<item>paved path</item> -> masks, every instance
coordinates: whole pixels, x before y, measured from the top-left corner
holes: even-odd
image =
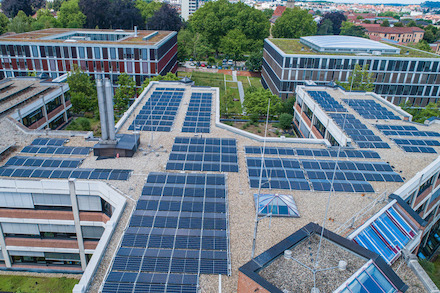
[[[244,99],[244,91],[243,87],[242,82],[237,80],[237,71],[232,71],[232,74],[233,82],[237,82],[237,83],[239,94],[241,106],[243,110]],[[242,114],[245,115],[246,113],[242,110]]]

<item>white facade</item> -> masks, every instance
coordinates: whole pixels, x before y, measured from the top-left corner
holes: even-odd
[[[192,15],[199,7],[199,1],[197,0],[182,0],[181,3],[181,14],[182,18],[186,21],[188,21],[190,15]]]

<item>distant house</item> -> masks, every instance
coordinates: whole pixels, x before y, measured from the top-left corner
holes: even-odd
[[[424,30],[418,27],[382,27],[376,24],[360,24],[366,29],[366,33],[371,39],[376,40],[390,40],[401,44],[412,43],[417,43],[423,39],[424,34]]]
[[[277,6],[271,18],[270,19],[271,24],[274,24],[279,17],[283,14],[286,8],[286,6]]]
[[[438,41],[432,44],[430,44],[431,49],[435,52],[433,53],[439,54],[440,56],[440,41]]]

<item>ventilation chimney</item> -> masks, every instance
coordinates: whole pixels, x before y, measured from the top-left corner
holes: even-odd
[[[137,37],[138,36],[137,31],[137,26],[134,26],[134,37]]]
[[[115,135],[114,115],[113,102],[113,93],[111,84],[108,79],[100,80],[102,79],[97,79],[96,81],[98,101],[99,107],[101,127],[101,134],[102,132],[101,143],[104,144],[116,144]]]
[[[347,266],[347,262],[343,260],[340,260],[338,265],[338,269],[341,271],[345,271]]]
[[[104,81],[104,86],[106,101],[107,111],[108,135],[108,139],[112,141],[115,141],[115,131],[114,112],[113,91],[111,83],[109,79],[105,78]]]
[[[107,110],[105,100],[105,94],[103,84],[101,80],[97,78],[96,82],[97,94],[99,109],[100,117],[101,131],[102,137],[101,135],[102,141],[104,141],[108,140],[108,136],[107,127],[108,124],[107,119]]]

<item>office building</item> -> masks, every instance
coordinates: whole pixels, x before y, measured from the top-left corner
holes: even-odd
[[[188,21],[190,16],[199,8],[199,0],[181,0],[181,17],[186,21]]]
[[[378,282],[389,292],[420,290],[426,285],[405,261],[416,255],[430,259],[435,253],[420,244],[424,239],[435,251],[438,208],[437,160],[440,149],[440,125],[434,123],[430,126],[412,123],[410,114],[398,111],[387,100],[370,93],[348,93],[336,87],[304,86],[298,90],[298,114],[294,118],[305,138],[279,137],[267,138],[221,123],[219,88],[195,87],[179,82],[151,82],[115,126],[116,135],[136,133],[141,143],[134,156],[99,160],[89,152],[95,141],[60,131],[22,131],[4,119],[0,119],[0,146],[14,142],[16,150],[5,154],[0,169],[0,191],[9,192],[1,203],[7,211],[0,219],[2,223],[28,223],[32,226],[3,226],[4,245],[0,235],[0,248],[6,247],[12,265],[4,270],[29,269],[42,259],[24,252],[44,252],[44,265],[32,269],[46,272],[53,266],[83,272],[81,256],[88,264],[74,292],[203,292],[214,291],[235,292],[242,288],[241,274],[253,273],[272,284],[272,291],[262,286],[258,292],[311,292],[310,280],[305,277],[307,270],[296,270],[293,278],[283,278],[290,267],[299,267],[292,258],[311,264],[316,255],[320,226],[325,226],[320,268],[339,266],[340,259],[348,264],[317,275],[315,287],[327,292],[345,292],[368,274],[373,275],[368,284]],[[261,216],[256,241],[255,255],[264,254],[252,261],[251,254],[256,212]],[[81,261],[64,258],[66,262],[51,263],[53,255],[45,252],[70,253]],[[51,232],[62,246],[55,252]],[[251,260],[252,266],[246,273],[240,268]],[[47,227],[46,224],[75,226],[75,233],[71,227]],[[279,260],[288,265],[277,270]],[[23,234],[11,235],[12,227]],[[322,120],[324,116],[333,121],[331,125]],[[25,246],[17,248],[18,237]],[[79,227],[104,227],[104,231],[97,229]],[[331,194],[327,215],[326,209],[331,189]],[[305,136],[306,129],[315,135]],[[417,194],[410,200],[406,194]],[[79,225],[74,221],[79,212]],[[269,248],[280,247],[275,253]],[[85,254],[80,254],[82,242]],[[21,252],[15,259],[15,251]]]
[[[430,102],[437,102],[440,87],[439,55],[396,45],[392,45],[361,38],[346,36],[313,36],[309,37],[303,37],[298,40],[288,39],[266,39],[264,44],[262,78],[262,84],[276,95],[285,98],[294,93],[297,85],[301,85],[310,80],[319,85],[327,84],[333,81],[347,82],[356,64],[363,66],[368,65],[374,81],[374,92],[384,97],[392,103],[397,105],[401,103],[408,102],[414,105],[426,106]]]
[[[378,41],[388,41],[395,42],[401,44],[414,43],[418,43],[421,39],[422,41],[425,31],[418,27],[383,27],[379,24],[360,24],[366,29],[366,33],[370,39]]]
[[[70,111],[71,106],[70,97],[68,93],[69,87],[67,83],[58,83],[34,77],[18,77],[16,78],[6,78],[0,81],[0,115],[4,116],[8,115],[30,129],[42,129],[49,128],[53,130],[60,128],[68,122],[70,115]]]
[[[144,79],[177,71],[177,33],[169,31],[141,31],[74,29],[58,29],[52,28],[43,30],[4,36],[0,36],[0,78],[26,76],[34,72],[38,75],[42,73],[48,74],[52,79],[73,70],[76,65],[83,71],[95,77],[107,77],[115,84],[120,73],[126,73],[133,77],[139,87]]]

